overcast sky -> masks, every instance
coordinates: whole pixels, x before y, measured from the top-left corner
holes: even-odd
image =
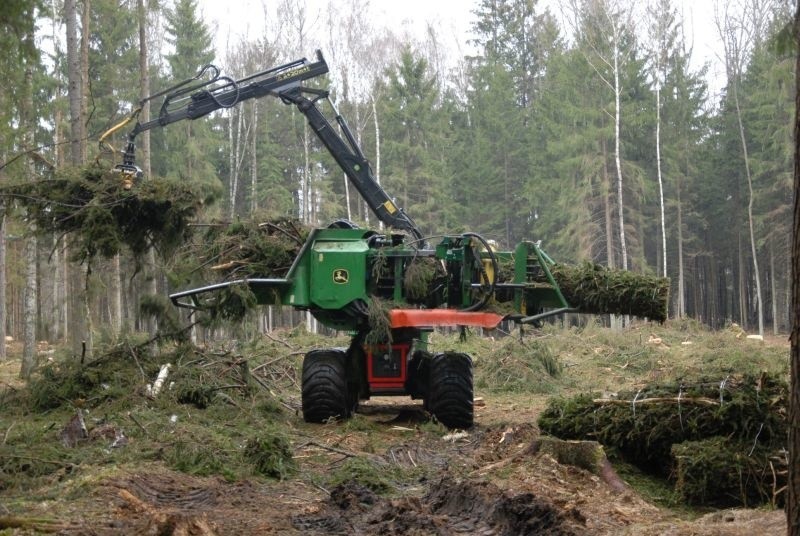
[[[407,32],[421,37],[427,24],[431,22],[438,31],[443,43],[455,50],[467,51],[470,27],[473,21],[472,11],[477,4],[477,0],[371,0],[370,5],[371,26],[387,26],[399,33]],[[676,0],[679,9],[683,11],[687,41],[693,45],[693,63],[696,68],[706,63],[710,65],[710,83],[712,96],[719,91],[725,73],[720,63],[721,47],[713,21],[713,7],[716,0]],[[204,19],[215,26],[218,49],[224,48],[226,40],[244,36],[252,38],[260,33],[263,27],[263,4],[276,5],[278,0],[198,0]],[[327,4],[328,0],[306,0],[309,12],[309,20],[316,19]],[[555,15],[560,17],[560,0],[539,0],[538,7],[548,6]],[[304,54],[309,55],[322,43],[313,43]],[[222,50],[218,50],[218,57],[222,57]]]

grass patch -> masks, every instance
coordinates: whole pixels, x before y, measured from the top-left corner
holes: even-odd
[[[546,341],[534,339],[526,339],[521,341],[516,337],[506,337],[499,343],[492,356],[476,360],[475,373],[475,387],[493,392],[550,393],[555,392],[559,385],[559,380],[563,372],[563,365]]]
[[[349,457],[340,466],[331,473],[326,480],[326,484],[329,489],[347,482],[354,481],[368,488],[376,493],[383,495],[388,494],[396,488],[392,478],[390,478],[389,474],[396,474],[398,470],[387,465],[379,465],[363,457]]]

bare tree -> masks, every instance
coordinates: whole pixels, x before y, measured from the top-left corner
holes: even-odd
[[[756,291],[758,325],[759,335],[764,336],[764,316],[761,283],[754,226],[753,209],[754,196],[752,176],[746,136],[743,123],[740,98],[740,88],[746,64],[763,31],[766,14],[771,11],[772,0],[749,0],[733,3],[726,1],[715,4],[715,21],[724,51],[724,59],[729,90],[733,99],[741,144],[745,175],[748,187],[748,223],[751,252]]]
[[[657,178],[659,193],[660,220],[662,249],[662,275],[667,278],[667,248],[664,195],[661,148],[661,89],[665,82],[668,51],[668,33],[670,28],[673,9],[669,0],[657,0],[653,6],[647,10],[650,20],[649,36],[650,40],[650,53],[652,65],[652,74],[655,87],[656,113],[656,135],[655,133]]]
[[[616,177],[616,190],[618,214],[618,230],[622,268],[628,270],[628,256],[625,229],[623,185],[623,176],[620,145],[621,139],[621,98],[623,90],[620,78],[621,71],[627,58],[622,48],[623,38],[633,32],[633,13],[632,6],[622,0],[570,0],[569,7],[573,28],[584,46],[579,47],[587,62],[603,84],[609,88],[614,97],[613,119],[614,123],[614,157]],[[591,19],[593,23],[605,25],[599,35],[591,35],[585,31],[584,23]]]

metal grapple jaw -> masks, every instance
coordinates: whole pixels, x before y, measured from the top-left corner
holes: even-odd
[[[143,179],[143,173],[141,169],[135,165],[131,164],[123,163],[115,166],[114,171],[115,175],[118,175],[123,188],[124,190],[129,190]]]

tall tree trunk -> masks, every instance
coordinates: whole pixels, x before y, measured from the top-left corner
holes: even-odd
[[[769,243],[770,265],[769,272],[771,303],[772,315],[773,335],[778,335],[779,328],[778,309],[777,288],[775,267],[774,242],[771,238]]]
[[[789,469],[786,508],[788,536],[800,536],[800,3],[798,3],[794,20],[794,36],[797,53],[795,79],[795,111],[794,134],[795,147],[794,164],[794,188],[793,229],[791,255],[792,275],[791,279],[792,301],[790,364],[789,421],[788,443],[789,451]]]
[[[745,278],[745,273],[746,273],[742,241],[741,232],[737,232],[737,249],[738,281],[738,302],[740,323],[743,329],[747,329],[749,323],[747,313],[748,309],[747,292],[747,286]]]
[[[6,348],[6,320],[7,316],[6,305],[6,236],[4,203],[0,202],[0,361],[5,360],[7,355]]]
[[[81,145],[83,138],[83,125],[81,112],[82,82],[80,64],[76,0],[65,0],[64,5],[66,28],[67,60],[68,72],[68,89],[70,120],[70,137],[71,163],[76,166],[82,164],[82,154]]]
[[[111,270],[108,276],[110,278],[109,285],[109,295],[110,317],[113,335],[116,336],[123,331],[122,291],[121,276],[121,257],[117,253],[111,260]]]
[[[379,119],[376,104],[376,100],[372,97],[371,102],[375,135],[375,176],[376,180],[380,185],[381,175],[381,133]],[[367,211],[365,207],[365,220],[369,225],[369,218],[370,214],[368,209]],[[384,227],[383,222],[380,220],[378,224],[381,231]],[[363,204],[366,208],[366,203]]]
[[[24,322],[23,353],[20,374],[22,378],[28,379],[37,365],[36,330],[38,309],[37,304],[37,260],[37,242],[34,224],[31,224],[30,233],[26,240],[25,251],[25,261]],[[26,69],[23,87],[22,105],[20,111],[20,128],[23,133],[22,143],[25,150],[32,150],[34,143],[35,119],[33,112],[33,70],[29,64]],[[26,163],[27,178],[32,182],[35,178],[35,169],[32,159],[29,158]],[[25,39],[27,43],[32,44],[33,36],[27,35]]]
[[[82,0],[83,7],[82,11],[81,26],[80,53],[81,75],[81,118],[84,135],[84,139],[81,144],[81,157],[82,162],[86,162],[88,157],[86,138],[86,131],[88,123],[88,104],[90,100],[89,73],[88,75],[89,63],[89,58],[90,22],[91,0]]]
[[[80,166],[83,162],[83,146],[85,142],[82,108],[83,89],[79,48],[78,29],[78,18],[76,0],[65,0],[64,6],[66,29],[68,80],[68,94],[70,118],[70,143],[71,165]],[[70,297],[68,318],[70,322],[69,333],[73,353],[80,354],[85,344],[86,330],[86,320],[82,305],[84,293],[83,281],[85,272],[82,267],[72,267],[69,274]]]
[[[611,182],[611,178],[608,171],[607,148],[605,140],[601,140],[601,146],[603,161],[603,192],[604,222],[605,226],[607,266],[614,269],[616,265],[613,242],[613,188]]]
[[[250,160],[251,173],[250,211],[251,215],[255,213],[257,209],[257,177],[258,173],[257,148],[258,113],[258,107],[256,102],[253,102],[252,109],[252,126],[251,149],[251,162]]]
[[[620,103],[621,89],[619,75],[619,40],[615,29],[615,35],[613,39],[613,60],[614,82],[615,112],[615,149],[614,153],[617,177],[617,193],[618,213],[620,244],[620,249],[622,261],[622,269],[628,270],[627,249],[625,232],[624,215],[623,180],[621,164],[620,143],[621,101]]]
[[[683,318],[686,314],[686,310],[684,262],[683,225],[682,220],[683,216],[681,196],[681,180],[679,177],[676,186],[676,200],[677,210],[676,233],[678,260],[678,282],[676,314],[678,318]]]
[[[657,113],[656,132],[656,141],[657,173],[659,192],[660,222],[661,227],[662,253],[663,260],[662,273],[664,277],[668,277],[667,266],[667,245],[666,236],[665,213],[664,193],[661,161],[661,120],[660,81],[656,87],[656,109]]]
[[[148,49],[146,36],[147,20],[147,13],[144,0],[137,0],[137,6],[139,30],[139,91],[140,99],[144,100],[150,94],[149,62]],[[146,254],[145,293],[155,296],[158,292],[157,279],[157,269],[155,251],[154,247],[149,247]],[[140,159],[144,176],[149,178],[151,174],[151,160],[150,131],[141,132],[139,137]],[[156,317],[150,317],[146,321],[150,337],[154,338],[158,330],[158,325]],[[143,123],[150,120],[150,101],[143,103],[139,121]]]
[[[763,336],[764,332],[764,320],[762,296],[759,267],[754,230],[753,209],[754,195],[747,144],[744,129],[737,87],[738,83],[735,79],[733,82],[733,93],[739,131],[741,141],[749,194],[748,199],[748,223],[753,267],[756,290],[757,312],[759,335]]]

